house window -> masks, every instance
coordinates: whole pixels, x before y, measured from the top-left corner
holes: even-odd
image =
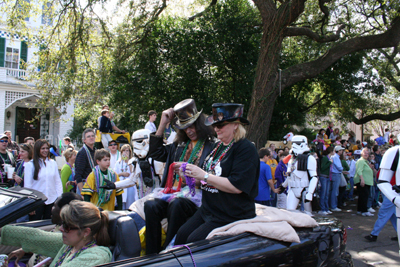
[[[6,47],[6,54],[5,67],[8,68],[18,69],[19,59],[19,49],[17,48]]]

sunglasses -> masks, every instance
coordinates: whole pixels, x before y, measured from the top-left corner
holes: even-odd
[[[216,128],[220,129],[224,127],[226,125],[230,123],[228,122],[225,122],[221,123],[217,123],[212,126],[215,128]]]
[[[1,143],[7,143],[9,141],[7,140],[0,140]]]
[[[72,227],[68,225],[68,224],[63,221],[62,224],[61,224],[63,228],[63,232],[68,233],[72,230],[78,230],[81,228],[77,227]]]
[[[114,144],[109,144],[109,146],[117,146],[117,144],[113,143]]]

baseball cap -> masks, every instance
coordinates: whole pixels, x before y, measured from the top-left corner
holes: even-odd
[[[341,146],[335,146],[335,151],[338,151],[343,150],[345,149]]]
[[[354,155],[361,155],[361,150],[355,150],[354,153]]]
[[[8,140],[8,136],[4,134],[0,134],[0,140],[4,138],[7,138]]]

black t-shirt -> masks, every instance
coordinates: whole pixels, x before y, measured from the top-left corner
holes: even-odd
[[[2,159],[2,163],[5,164],[11,164],[11,161],[10,156],[9,158],[7,151],[5,154],[1,153],[0,154]]]
[[[242,139],[232,145],[230,149],[215,169],[217,175],[223,177],[228,178],[232,185],[243,192],[239,194],[233,194],[224,192],[217,189],[211,185],[202,186],[202,205],[200,208],[202,218],[206,221],[222,222],[227,223],[243,219],[249,219],[255,217],[255,204],[254,199],[258,194],[258,182],[260,163],[258,154],[254,145],[246,139]]]

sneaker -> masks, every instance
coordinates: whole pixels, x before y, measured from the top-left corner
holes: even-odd
[[[342,211],[340,208],[334,208],[336,209],[331,209],[331,211],[339,212]]]
[[[371,217],[375,215],[369,212],[364,212],[360,215],[365,216]]]
[[[325,211],[319,211],[318,214],[323,215],[327,215],[329,214]]]
[[[377,240],[377,236],[370,234],[370,235],[363,237],[369,242],[376,242]]]
[[[331,214],[332,214],[332,212],[328,210],[329,211],[326,211],[328,215]]]
[[[378,201],[377,205],[379,206],[377,207],[381,207],[382,205],[382,203]]]
[[[368,212],[372,213],[376,212],[375,211],[372,207],[368,209]]]

